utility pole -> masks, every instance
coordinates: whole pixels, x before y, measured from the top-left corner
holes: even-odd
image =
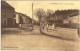
[[[33,2],[32,5],[32,31],[33,29],[33,22],[34,24],[33,15]]]

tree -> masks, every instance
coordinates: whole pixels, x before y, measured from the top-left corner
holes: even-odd
[[[36,10],[34,14],[38,17],[39,21],[40,29],[41,34],[42,32],[42,18],[46,16],[46,14],[44,10],[40,8]]]
[[[62,19],[66,19],[68,16],[72,16],[79,15],[79,10],[75,9],[69,9],[67,10],[59,10],[55,11],[55,14],[59,17],[60,15]]]
[[[53,10],[49,10],[48,8],[47,13],[48,18],[49,17],[54,15],[54,14]]]
[[[54,20],[53,16],[54,18],[54,11],[49,9],[48,9],[46,13],[47,13],[47,23],[48,25],[52,25],[54,21],[53,18]]]

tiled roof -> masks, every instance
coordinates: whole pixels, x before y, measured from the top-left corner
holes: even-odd
[[[12,9],[15,9],[5,1],[1,1],[1,7],[8,7]]]

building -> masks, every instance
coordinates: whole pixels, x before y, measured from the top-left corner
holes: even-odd
[[[15,20],[17,26],[23,28],[33,27],[32,26],[32,19],[28,16],[25,14],[15,12],[15,18],[16,22]]]
[[[80,23],[79,19],[80,21],[79,14],[79,10],[71,10],[72,12],[71,14],[70,11],[66,10],[69,11],[64,13],[66,14],[62,14],[63,12],[62,13],[54,14],[50,17],[48,17],[48,24],[52,24],[50,25],[55,24],[56,27],[60,27],[69,28],[74,28],[75,29],[79,27]]]
[[[77,28],[78,30],[80,23],[80,19],[79,15],[75,15],[75,16],[70,17],[64,20],[65,25],[66,23],[69,24],[69,28],[73,28],[76,29]]]
[[[32,19],[28,16],[25,14],[15,12],[15,18],[13,19],[16,19],[16,24],[26,24],[24,23],[28,24],[32,23]]]
[[[14,27],[14,15],[15,9],[10,5],[6,2],[5,1],[1,1],[1,26],[5,28],[6,27],[10,28],[13,27]]]

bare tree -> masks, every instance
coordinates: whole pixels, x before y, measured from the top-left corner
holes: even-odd
[[[49,16],[53,16],[54,12],[54,11],[49,9],[48,8],[47,13],[48,18]]]
[[[35,13],[35,14],[38,18],[39,19],[40,31],[42,34],[42,21],[44,20],[42,20],[44,16],[45,18],[46,14],[44,10],[40,8],[36,10]]]

